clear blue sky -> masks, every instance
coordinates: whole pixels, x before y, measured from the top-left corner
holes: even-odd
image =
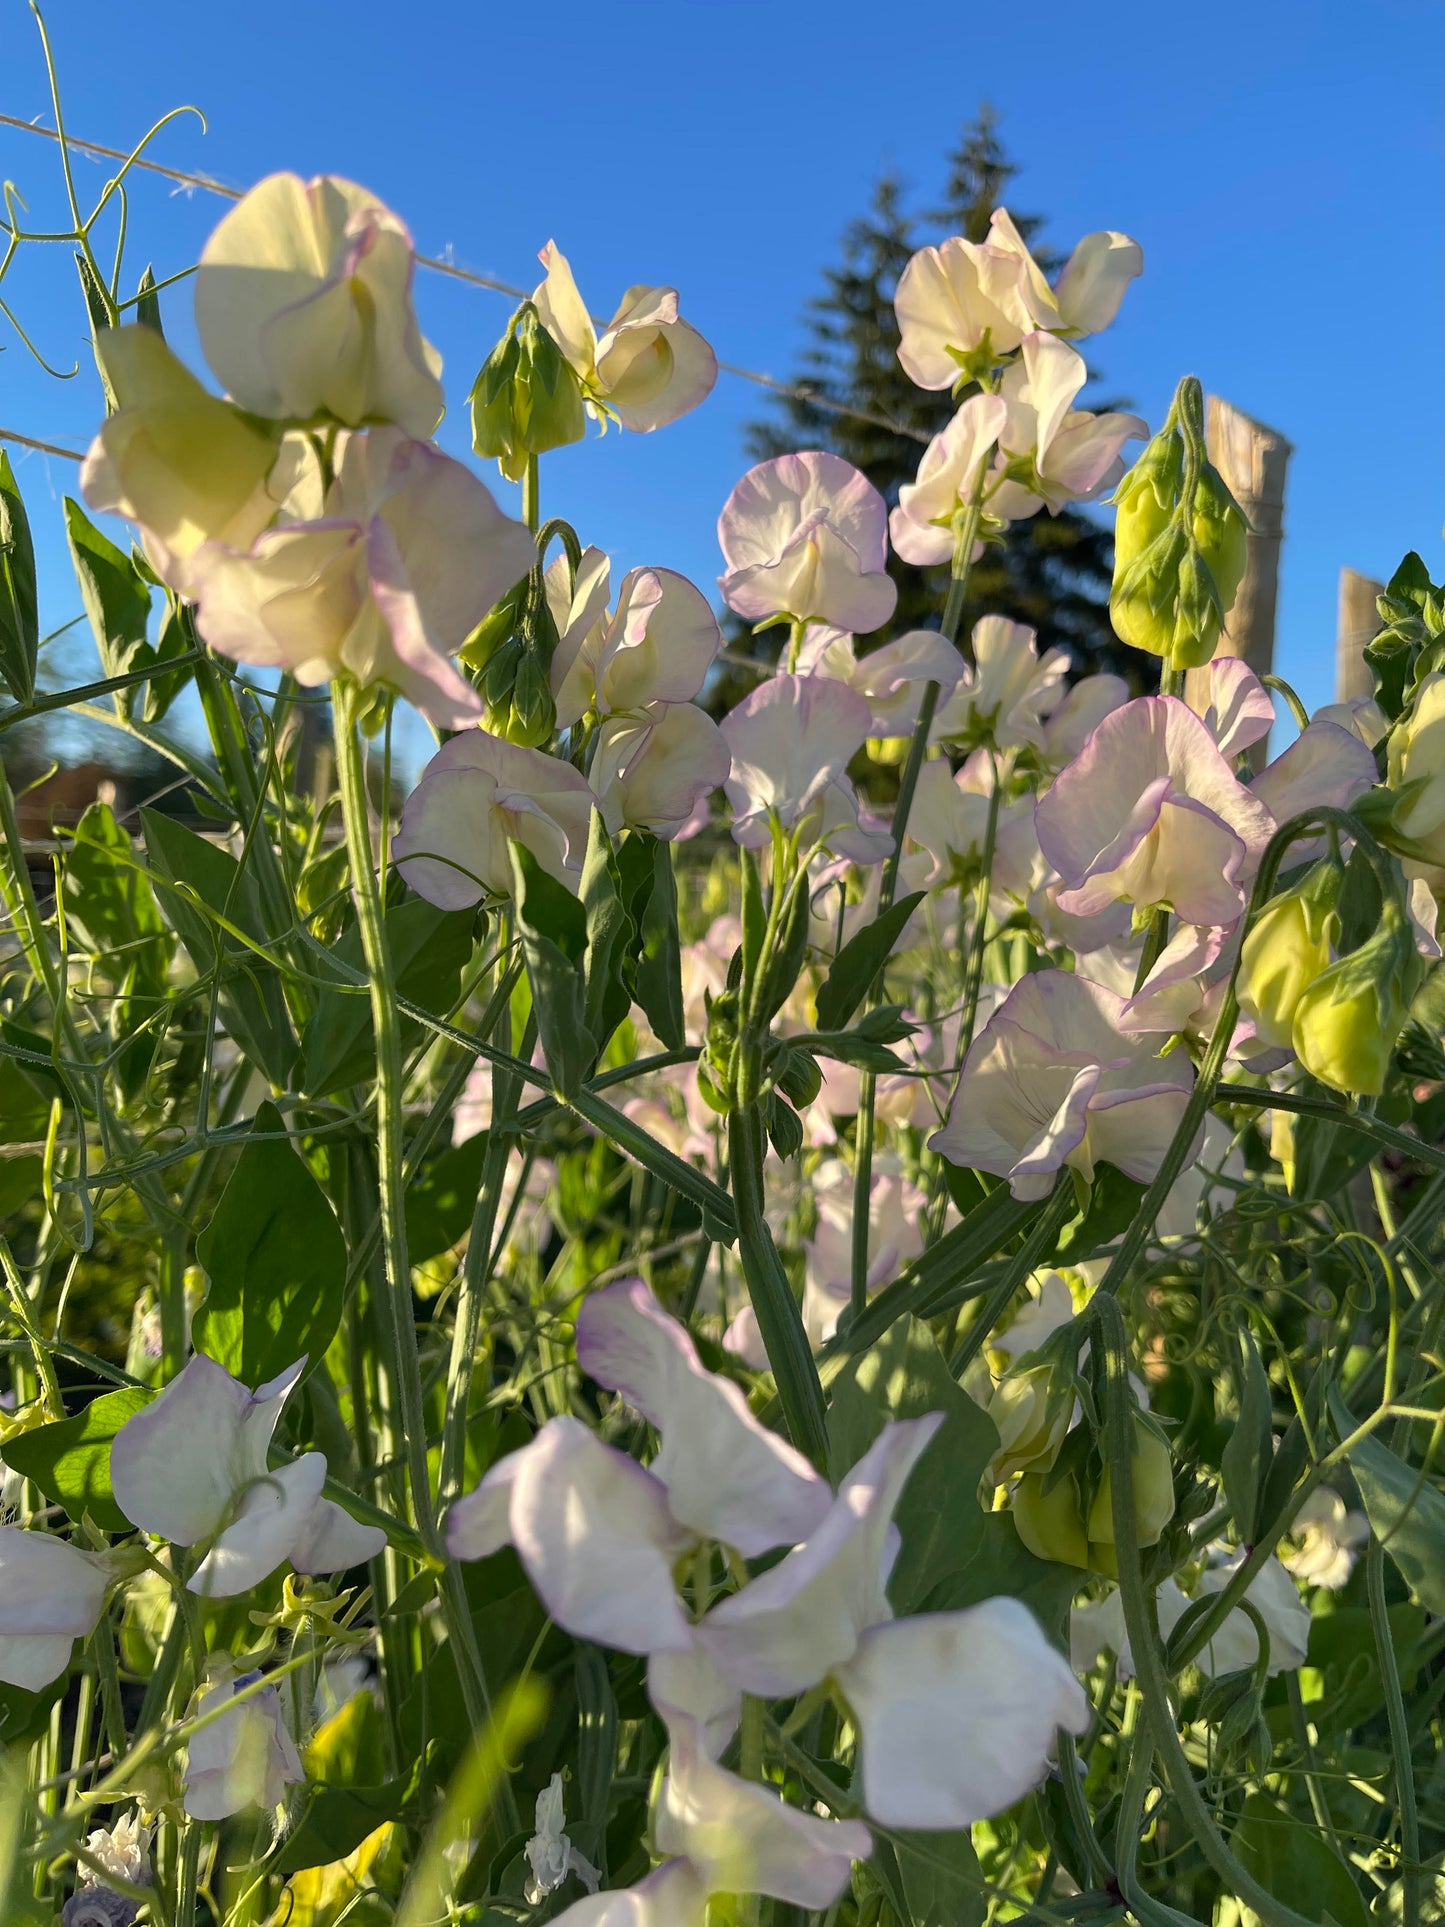
[[[1046,214],[1055,247],[1099,226],[1125,229],[1143,242],[1147,265],[1117,324],[1090,352],[1106,381],[1156,424],[1186,370],[1293,441],[1277,665],[1314,704],[1331,696],[1336,580],[1342,563],[1383,576],[1413,546],[1440,576],[1445,508],[1444,8],[1427,0],[1082,7],[1043,0],[1012,9],[744,0],[501,7],[483,0],[149,0],[134,10],[103,0],[53,0],[51,19],[71,131],[123,147],[169,106],[193,100],[210,122],[181,121],[161,137],[157,157],[243,185],[276,168],[341,172],[366,183],[406,217],[422,250],[530,287],[536,248],[555,235],[594,310],[608,311],[629,282],[671,283],[722,358],[785,376],[795,368],[804,306],[881,171],[896,171],[927,206],[960,123],[987,98],[1022,169],[1013,204]],[[742,425],[759,411],[758,391],[725,376],[703,410],[652,437],[612,436],[545,461],[544,502],[627,565],[666,564],[713,588],[716,512],[743,466]],[[466,453],[465,391],[510,313],[503,298],[420,277],[422,327],[443,352],[451,410],[441,438]],[[0,321],[0,424],[79,446],[93,427],[98,401],[89,365],[67,386],[46,381]],[[19,261],[3,290],[51,359],[69,366],[81,349],[79,299],[65,250]],[[139,182],[132,199],[130,260],[170,273],[192,261],[223,204]],[[6,0],[0,109],[29,118],[49,110],[36,37],[22,0]],[[57,535],[65,466],[29,457],[20,470],[38,523],[52,620],[75,613]],[[0,172],[21,187],[37,224],[62,215],[56,156],[50,144],[0,128]],[[189,298],[178,289],[166,307],[172,338],[189,347]],[[105,169],[82,163],[82,180],[98,191]]]

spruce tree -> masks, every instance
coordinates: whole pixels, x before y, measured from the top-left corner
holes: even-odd
[[[899,336],[892,298],[901,271],[917,247],[956,234],[982,241],[1017,169],[1002,147],[995,114],[985,105],[949,157],[941,205],[916,219],[906,209],[902,183],[892,174],[880,179],[868,212],[845,231],[840,266],[825,269],[825,290],[809,304],[810,340],[794,383],[809,395],[780,397],[777,417],[749,425],[745,445],[755,461],[809,448],[835,451],[865,473],[892,507],[902,484],[913,479],[925,442],[944,427],[967,393],[925,392],[911,383],[896,359]],[[990,547],[974,566],[963,632],[984,612],[1003,613],[1036,629],[1040,648],[1064,646],[1078,671],[1108,669],[1123,674],[1138,688],[1153,682],[1151,661],[1117,641],[1106,610],[1112,569],[1111,530],[1082,512],[1042,513],[1011,528],[1003,544]],[[917,568],[890,554],[889,566],[900,591],[893,632],[937,624],[947,588],[947,567]],[[1056,271],[1060,260],[1036,242],[1042,218],[1009,210],[1047,273]],[[757,639],[757,650],[774,640],[767,635]]]

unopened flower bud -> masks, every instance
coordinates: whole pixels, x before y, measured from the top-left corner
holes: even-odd
[[[487,726],[493,732],[522,747],[536,748],[546,743],[556,727],[556,711],[546,672],[532,651],[522,652],[507,703],[488,711]]]
[[[1068,1430],[1075,1400],[1065,1391],[1061,1396],[1053,1392],[1053,1368],[1046,1364],[1007,1374],[999,1383],[986,1409],[999,1433],[1000,1445],[985,1474],[996,1486],[1021,1472],[1046,1472],[1053,1466]]]
[[[478,454],[497,457],[503,474],[515,482],[525,474],[529,457],[582,439],[586,430],[581,386],[573,369],[538,318],[535,307],[528,301],[516,312],[506,334],[484,364],[471,391],[473,446]]]
[[[1144,1414],[1136,1410],[1133,1415],[1132,1465],[1133,1513],[1136,1541],[1142,1548],[1156,1544],[1175,1511],[1172,1459],[1169,1446]],[[1117,1570],[1111,1473],[1106,1465],[1088,1514],[1089,1563],[1094,1569],[1114,1575]]]
[[[1090,1551],[1081,1502],[1074,1478],[1065,1474],[1050,1485],[1047,1472],[1027,1472],[1014,1489],[1012,1504],[1014,1523],[1022,1543],[1037,1557],[1087,1570],[1091,1564]]]
[[[480,671],[487,667],[499,649],[516,634],[520,626],[523,608],[530,593],[530,578],[523,578],[514,589],[489,611],[458,652],[460,660],[471,670]]]
[[[1342,875],[1336,864],[1326,860],[1314,866],[1300,885],[1267,904],[1244,941],[1238,985],[1239,1004],[1261,1042],[1278,1047],[1291,1048],[1295,1013],[1304,991],[1330,966],[1332,937],[1337,929],[1335,910]]]
[[[1398,797],[1390,822],[1373,825],[1380,838],[1403,853],[1434,865],[1445,865],[1445,672],[1437,670],[1422,678],[1409,711],[1395,724],[1388,741],[1388,784]]]
[[[1392,1052],[1405,1022],[1422,967],[1402,914],[1389,903],[1381,926],[1367,942],[1320,973],[1297,1000],[1291,1037],[1296,1054],[1312,1076],[1336,1089],[1362,1096],[1382,1095]]]

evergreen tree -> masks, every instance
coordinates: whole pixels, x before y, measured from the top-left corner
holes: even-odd
[[[754,460],[810,448],[830,449],[860,468],[893,506],[901,484],[913,480],[923,448],[947,423],[966,395],[919,390],[897,362],[898,330],[892,298],[901,271],[918,246],[956,234],[981,241],[1017,169],[1005,154],[992,110],[985,106],[951,153],[941,206],[917,220],[905,208],[901,181],[890,175],[878,182],[868,214],[851,224],[844,237],[841,266],[825,270],[825,291],[810,304],[810,339],[796,383],[809,394],[779,398],[780,417],[750,425],[745,444]],[[1110,627],[1107,607],[1112,568],[1112,532],[1081,512],[1041,513],[1011,527],[1003,544],[989,547],[973,568],[963,633],[984,612],[1002,613],[1037,629],[1040,648],[1064,646],[1079,670],[1110,669],[1144,688],[1158,665],[1120,643]],[[889,566],[900,591],[893,631],[937,625],[947,588],[948,567],[917,568],[890,554]],[[1020,231],[1032,244],[1042,224],[1039,216],[1013,214]],[[1035,245],[1036,256],[1048,274],[1057,271],[1058,257]]]

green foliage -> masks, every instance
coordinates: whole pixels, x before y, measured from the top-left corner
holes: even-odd
[[[80,1414],[12,1437],[2,1448],[6,1464],[34,1484],[78,1523],[87,1516],[103,1531],[125,1533],[131,1525],[114,1500],[110,1478],[110,1451],[114,1438],[126,1421],[151,1401],[155,1394],[142,1388],[128,1388],[94,1398]]]
[[[27,704],[33,697],[39,639],[34,551],[28,520],[8,456],[0,449],[0,678],[15,701]]]

